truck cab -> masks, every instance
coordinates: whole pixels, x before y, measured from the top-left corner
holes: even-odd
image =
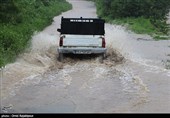
[[[93,54],[99,54],[100,56],[100,60],[102,63],[104,56],[105,58],[106,50],[105,33],[104,27],[105,21],[101,19],[95,18],[63,18],[62,16],[61,21],[61,28],[56,30],[59,32],[60,32],[60,37],[58,51],[59,55],[58,59],[62,62],[64,58],[64,54],[72,53],[73,54],[88,54],[86,55]]]

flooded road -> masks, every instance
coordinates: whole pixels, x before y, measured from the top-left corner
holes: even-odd
[[[36,32],[32,38],[32,44],[30,48],[26,50],[26,52],[20,55],[16,62],[8,65],[6,67],[3,71],[3,75],[1,79],[1,112],[6,113],[138,113],[142,112],[151,113],[170,113],[170,72],[169,68],[170,52],[170,40],[158,41],[154,41],[149,35],[139,35],[127,30],[125,27],[116,25],[106,24],[105,26],[107,50],[108,48],[107,57],[102,64],[98,62],[98,57],[80,58],[72,56],[65,59],[64,63],[57,62],[57,51],[59,34],[56,30],[60,27],[61,16],[68,17],[97,17],[94,3],[81,0],[67,0],[73,5],[73,9],[58,16],[53,19],[54,21],[50,26],[46,28],[41,32]]]

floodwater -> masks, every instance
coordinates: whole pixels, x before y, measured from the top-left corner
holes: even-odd
[[[59,35],[56,29],[60,27],[60,22],[61,16],[67,17],[80,17],[93,18],[97,17],[94,3],[81,0],[67,0],[73,5],[73,9],[60,15],[60,16],[54,17],[54,22],[49,26],[40,32],[35,32],[32,38],[32,45],[22,54],[18,58],[15,63],[9,64],[1,72],[1,112],[4,113],[170,113],[170,72],[169,68],[170,52],[170,40],[158,41],[154,41],[149,35],[139,35],[127,30],[125,27],[117,25],[106,24],[105,27],[106,32],[107,54],[107,58],[105,59],[103,64],[99,63],[98,57],[92,56],[86,57],[88,56],[79,57],[72,55],[66,57],[64,63],[57,62],[57,51]]]

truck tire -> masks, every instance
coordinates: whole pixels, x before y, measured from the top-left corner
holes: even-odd
[[[64,57],[63,53],[59,53],[58,61],[59,60],[61,62],[63,62],[64,58]]]

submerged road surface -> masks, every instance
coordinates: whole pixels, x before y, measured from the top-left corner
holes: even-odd
[[[26,50],[26,52],[20,55],[16,62],[8,65],[3,70],[3,74],[1,78],[1,112],[4,113],[127,113],[139,113],[143,112],[150,113],[170,113],[170,72],[169,68],[170,56],[170,40],[162,41],[154,41],[149,35],[139,35],[127,30],[125,27],[116,25],[107,24],[105,25],[106,35],[106,41],[108,50],[107,57],[102,64],[98,62],[98,57],[88,56],[82,57],[68,56],[63,63],[58,62],[56,58],[58,54],[56,50],[58,46],[59,33],[56,32],[60,25],[61,16],[68,17],[80,17],[93,18],[97,17],[94,3],[81,0],[67,0],[73,5],[73,9],[58,16],[53,19],[54,21],[50,26],[46,28],[41,32],[36,32],[32,38],[32,44],[30,48]]]

